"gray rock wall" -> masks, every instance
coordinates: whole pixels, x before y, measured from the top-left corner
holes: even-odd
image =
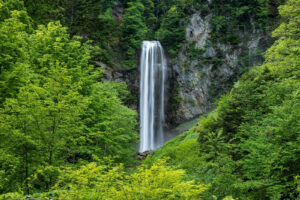
[[[252,66],[260,63],[263,61],[261,53],[267,48],[269,41],[269,36],[264,35],[263,31],[255,29],[253,25],[251,30],[245,30],[238,33],[241,42],[237,45],[225,44],[211,40],[210,35],[211,31],[210,22],[211,15],[202,18],[199,13],[194,13],[186,26],[186,40],[177,57],[170,62],[169,67],[173,68],[175,76],[170,80],[176,82],[172,85],[177,85],[178,89],[174,92],[169,94],[171,100],[176,95],[176,99],[180,99],[177,106],[171,105],[175,102],[168,102],[168,105],[172,107],[167,114],[167,121],[172,124],[177,124],[208,112],[213,108],[213,101],[231,87],[238,76]]]

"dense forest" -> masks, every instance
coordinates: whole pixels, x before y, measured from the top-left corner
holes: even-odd
[[[246,1],[230,0],[76,0],[0,0],[0,200],[19,199],[33,199],[92,200],[96,199],[119,200],[203,199],[212,200],[267,200],[300,199],[300,19],[300,0],[252,0]],[[200,107],[207,102],[212,103],[202,113],[197,122],[192,128],[167,142],[162,147],[143,156],[142,160],[137,159],[139,139],[138,90],[136,84],[138,77],[140,47],[143,40],[159,40],[165,49],[169,66],[179,66],[178,74],[169,80],[167,99],[168,127],[178,123],[176,116],[184,104],[199,105],[182,97],[182,83],[178,83],[180,73],[194,73],[197,79],[193,79],[190,87],[197,88],[203,78],[209,82]],[[207,37],[207,43],[198,48],[195,41],[188,42],[187,26],[196,12],[199,19],[207,19],[210,31]],[[242,45],[258,32],[266,41],[263,47],[249,51]],[[239,52],[235,68],[223,70],[227,52]],[[218,50],[211,56],[205,55],[212,47]],[[196,74],[191,66],[197,66]],[[210,66],[210,71],[206,70],[205,66]]]

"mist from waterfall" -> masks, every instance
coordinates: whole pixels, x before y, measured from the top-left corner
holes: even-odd
[[[164,140],[164,135],[163,128],[165,119],[164,112],[165,81],[166,73],[166,61],[163,49],[159,41],[144,41],[142,45],[142,49],[140,63],[141,78],[140,83],[140,122],[141,126],[140,133],[140,147],[139,151],[142,152],[149,150],[153,150],[159,147],[163,144]]]

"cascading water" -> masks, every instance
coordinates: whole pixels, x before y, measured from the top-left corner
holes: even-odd
[[[141,123],[140,138],[140,147],[139,151],[142,152],[149,150],[153,150],[159,147],[163,144],[164,140],[163,130],[164,120],[164,106],[166,66],[166,60],[164,54],[163,49],[159,41],[144,41],[142,45],[142,50],[140,64],[141,75],[140,86],[140,119]]]

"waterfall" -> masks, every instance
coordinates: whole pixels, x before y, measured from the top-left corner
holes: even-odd
[[[163,125],[164,127],[164,106],[166,66],[166,60],[164,54],[163,49],[159,41],[144,41],[142,45],[142,49],[140,63],[141,78],[140,83],[140,122],[141,126],[140,135],[140,147],[139,151],[142,152],[149,150],[153,150],[159,147],[163,144],[164,140]]]

